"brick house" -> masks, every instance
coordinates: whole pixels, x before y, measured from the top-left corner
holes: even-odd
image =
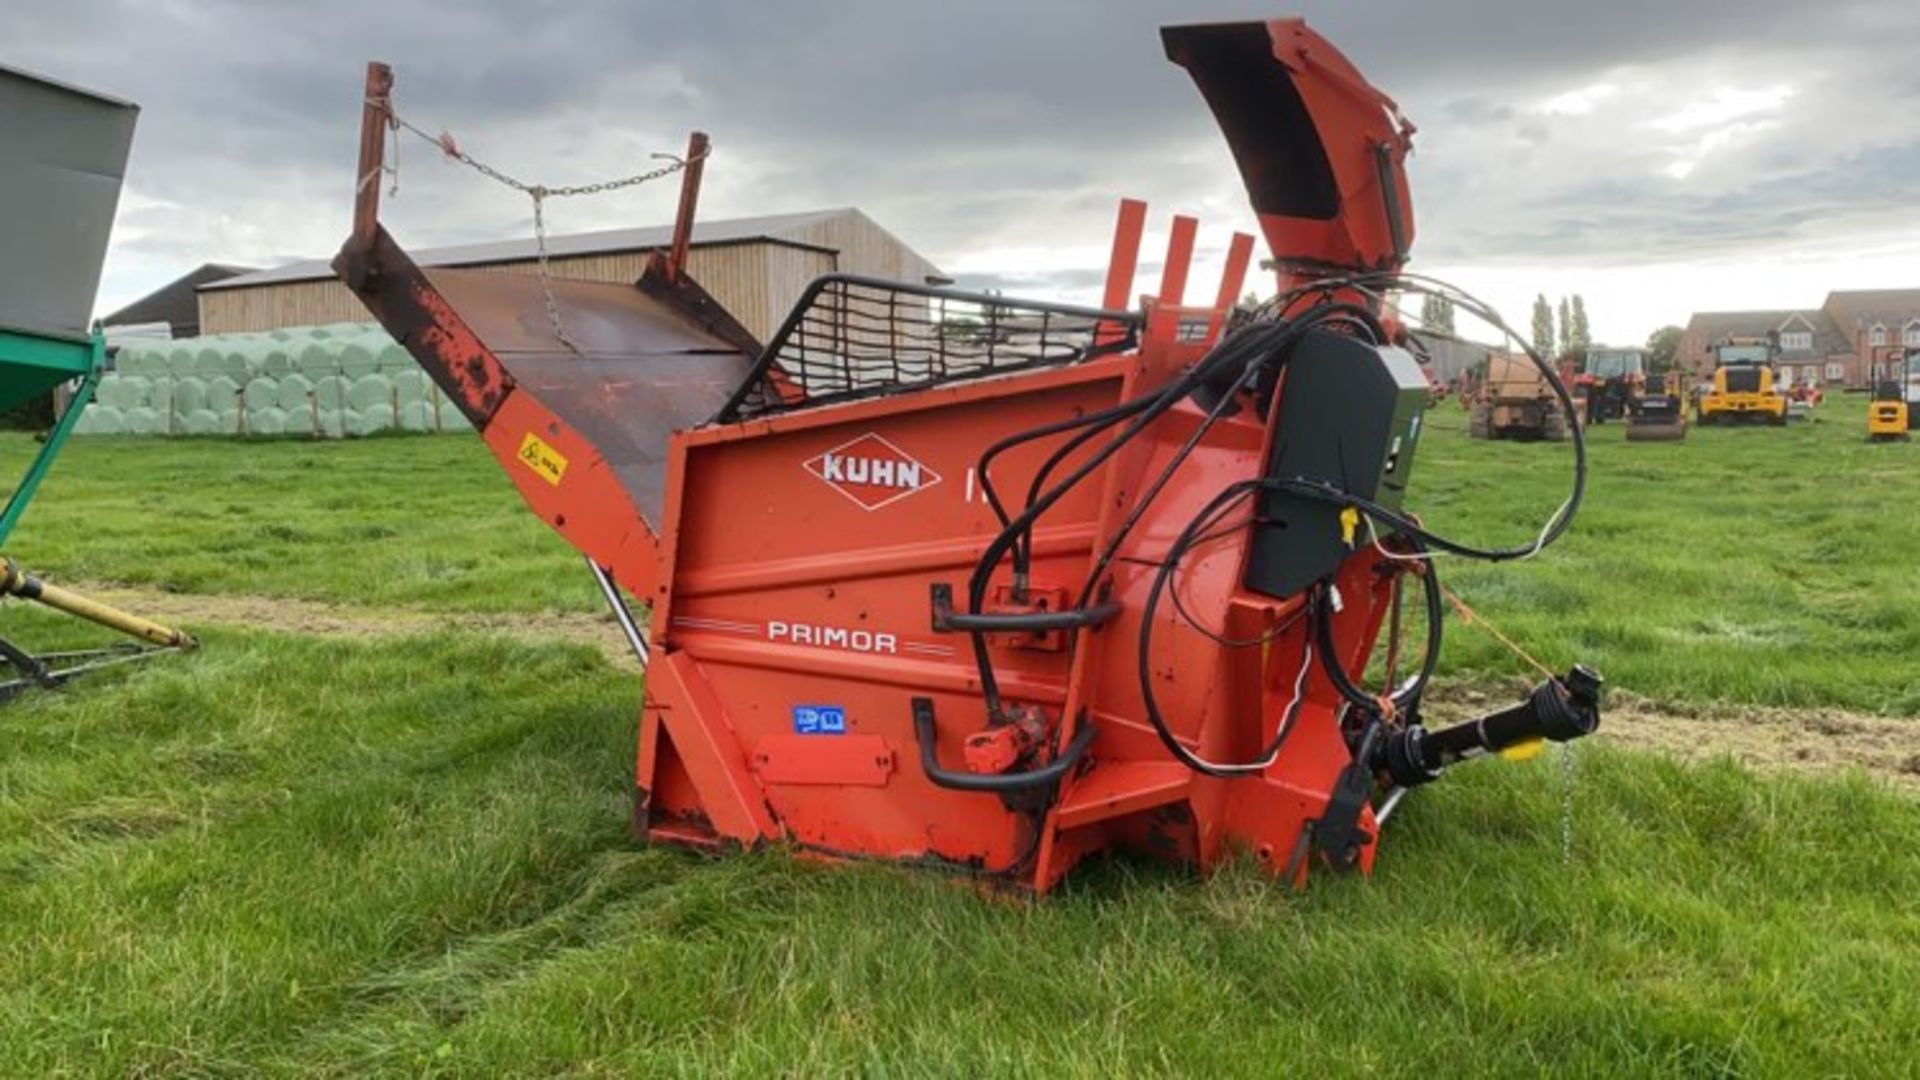
[[[1903,357],[1912,349],[1920,349],[1920,289],[1836,291],[1829,294],[1824,306],[1855,346],[1861,380],[1849,385],[1864,386],[1879,378],[1893,375]]]
[[[1715,345],[1731,337],[1773,337],[1779,342],[1781,375],[1795,383],[1864,388],[1911,348],[1920,348],[1920,289],[1831,291],[1819,308],[1803,310],[1694,313],[1688,322],[1676,358],[1697,377],[1712,371]]]

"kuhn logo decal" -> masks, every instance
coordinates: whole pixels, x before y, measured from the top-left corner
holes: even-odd
[[[942,478],[927,466],[877,434],[870,433],[827,451],[804,463],[805,469],[866,510],[879,509],[939,483]]]

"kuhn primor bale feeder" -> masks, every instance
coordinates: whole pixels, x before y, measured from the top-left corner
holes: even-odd
[[[1527,545],[1482,551],[1420,527],[1408,487],[1429,390],[1388,314],[1387,294],[1444,288],[1401,272],[1415,228],[1403,167],[1412,127],[1337,51],[1298,20],[1164,29],[1166,53],[1192,76],[1225,132],[1280,273],[1280,297],[1224,333],[1254,242],[1236,235],[1216,297],[1189,305],[1186,285],[1197,223],[1176,217],[1158,291],[1134,306],[1133,279],[1147,208],[1123,201],[1101,308],[1083,308],[834,274],[815,281],[771,342],[755,342],[684,271],[684,243],[658,255],[633,287],[417,267],[377,222],[383,138],[394,118],[388,69],[370,67],[354,230],[334,264],[340,275],[466,413],[532,510],[586,556],[649,670],[638,740],[637,831],[653,840],[715,848],[779,842],[828,856],[938,864],[1045,891],[1087,855],[1121,847],[1208,867],[1241,850],[1293,882],[1317,865],[1371,868],[1382,822],[1402,794],[1469,756],[1593,731],[1600,680],[1584,668],[1542,683],[1525,702],[1471,723],[1428,731],[1418,717],[1442,630],[1434,552],[1499,560],[1532,555],[1568,527],[1582,484]],[[1402,590],[1426,609],[1426,655],[1381,686],[1362,683],[1383,624]],[[697,135],[683,180],[679,238],[690,228],[705,138]],[[614,585],[649,609],[644,634]],[[1564,386],[1540,363],[1561,409],[1573,409]]]

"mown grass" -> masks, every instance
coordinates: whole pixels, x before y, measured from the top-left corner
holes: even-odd
[[[1920,804],[1862,779],[1761,778],[1727,762],[1692,767],[1594,744],[1578,756],[1574,860],[1561,859],[1562,785],[1552,762],[1465,768],[1405,804],[1372,879],[1322,877],[1295,897],[1239,867],[1205,881],[1144,862],[1097,862],[1041,904],[991,897],[923,871],[816,865],[774,850],[718,862],[635,845],[626,832],[638,682],[591,650],[464,633],[455,618],[442,635],[351,641],[204,627],[205,649],[12,704],[0,725],[0,1074],[891,1073],[1890,1074],[1920,1058]],[[1574,534],[1540,560],[1506,570],[1448,569],[1473,604],[1553,663],[1590,658],[1621,684],[1677,699],[1793,702],[1912,712],[1916,592],[1904,533],[1918,487],[1916,447],[1866,447],[1846,402],[1810,429],[1694,432],[1686,445],[1622,445],[1618,427],[1596,432],[1592,499]],[[474,439],[442,437],[327,445],[80,441],[16,539],[19,556],[61,578],[453,611],[591,609],[595,600],[569,549],[532,520]],[[1487,541],[1524,534],[1559,494],[1565,448],[1468,443],[1443,411],[1417,465],[1418,507],[1436,527]],[[1455,675],[1514,671],[1498,647],[1456,626],[1448,660]],[[1,616],[38,646],[87,636],[9,605]],[[0,465],[24,455],[25,441],[0,437]]]
[[[0,1073],[803,1073],[1540,1073],[1881,1074],[1913,1060],[1920,1023],[1920,805],[1857,781],[1760,780],[1728,764],[1697,768],[1596,748],[1579,759],[1574,863],[1561,862],[1559,772],[1543,764],[1465,770],[1406,805],[1374,879],[1323,879],[1296,897],[1239,868],[1202,882],[1157,864],[1097,863],[1041,904],[990,898],[925,871],[813,865],[775,850],[723,861],[636,847],[625,834],[635,684],[589,650],[447,635],[377,643],[216,632],[199,654],[9,708],[0,798]]]
[[[1695,428],[1685,443],[1626,443],[1617,423],[1593,430],[1589,496],[1572,532],[1535,562],[1495,566],[1447,561],[1446,578],[1483,614],[1556,668],[1584,659],[1616,683],[1661,699],[1848,708],[1896,715],[1920,714],[1920,444],[1867,445],[1861,399],[1835,395],[1817,423],[1775,428]],[[486,450],[471,436],[421,436],[342,443],[77,439],[16,538],[14,554],[57,579],[122,582],[177,591],[269,595],[450,611],[599,610],[599,599],[572,550],[528,514]],[[1566,491],[1570,457],[1565,445],[1470,441],[1459,406],[1445,403],[1434,412],[1418,457],[1411,506],[1443,532],[1491,544],[1525,542]],[[1487,636],[1455,626],[1442,670],[1459,675],[1515,672],[1515,661]],[[27,457],[25,436],[0,434],[0,465]]]
[[[598,610],[601,600],[572,550],[530,514],[476,436],[390,436],[332,444],[300,440],[152,439],[75,439],[66,450],[14,538],[10,553],[52,577],[143,586],[188,593],[262,595],[451,611]],[[32,451],[28,436],[0,432],[0,473],[9,485]]]
[[[1590,491],[1572,532],[1535,561],[1518,564],[1443,563],[1447,581],[1500,628],[1556,667],[1584,658],[1602,669],[1615,683],[1666,700],[1839,707],[1898,715],[1920,714],[1920,511],[1920,444],[1867,444],[1861,399],[1830,396],[1818,422],[1784,428],[1694,428],[1684,443],[1627,443],[1618,423],[1592,429]],[[1413,502],[1435,529],[1487,542],[1524,543],[1567,489],[1571,456],[1565,445],[1474,442],[1460,433],[1465,413],[1443,404],[1417,461]],[[1456,627],[1449,635],[1446,671],[1513,671],[1513,662],[1489,636]]]

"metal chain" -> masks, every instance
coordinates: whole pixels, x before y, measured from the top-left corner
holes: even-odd
[[[400,117],[387,102],[371,102],[384,110],[395,133],[393,144],[393,165],[386,168],[392,178],[391,194],[398,194],[399,132],[404,131],[432,144],[448,158],[471,168],[483,176],[528,196],[532,204],[537,271],[549,324],[556,340],[578,356],[582,352],[567,332],[552,284],[544,212],[545,201],[550,198],[598,195],[639,185],[671,175],[705,156],[707,151],[691,159],[656,152],[651,157],[669,162],[660,167],[620,178],[583,184],[552,187],[524,182],[477,159],[459,148],[449,134],[434,136]]]
[[[543,189],[536,187],[529,192],[532,201],[537,260],[537,276],[543,292],[546,312],[552,330],[556,339],[577,356],[582,352],[567,333],[551,283],[543,208],[546,195]]]

